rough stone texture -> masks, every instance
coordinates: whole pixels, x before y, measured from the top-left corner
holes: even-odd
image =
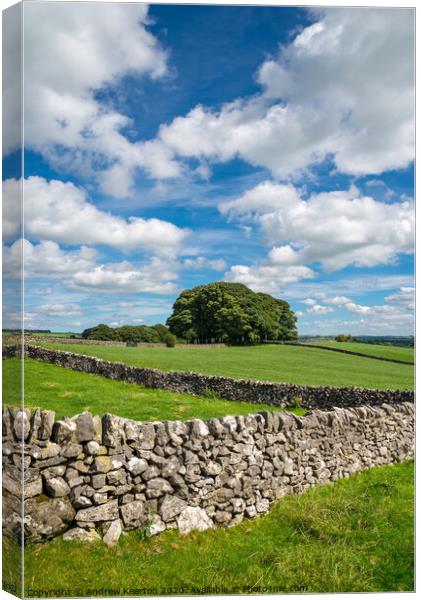
[[[151,520],[151,522],[149,530],[149,535],[152,536],[156,535],[162,532],[166,529],[166,525],[165,524],[159,516],[160,515],[154,515]]]
[[[145,504],[142,500],[137,500],[124,505],[120,509],[121,516],[125,527],[129,529],[141,527],[147,522],[147,513],[145,509]]]
[[[67,495],[70,491],[70,487],[63,478],[59,477],[49,477],[45,479],[45,487],[48,495],[54,498],[57,497],[62,497]]]
[[[24,527],[24,532],[25,538],[35,541],[52,538],[64,532],[72,525],[76,512],[71,503],[69,498],[41,499],[39,497],[26,500],[24,507],[25,512]],[[21,514],[16,515],[16,511],[14,511],[16,521],[21,520]],[[4,505],[3,511],[5,515],[9,512]]]
[[[76,424],[76,436],[78,443],[88,442],[94,440],[95,434],[94,424],[92,415],[88,411],[80,414],[73,418]]]
[[[145,471],[148,467],[148,464],[146,460],[135,457],[133,457],[128,461],[127,466],[127,468],[132,475],[136,476],[140,474]]]
[[[156,478],[148,481],[148,486],[147,484],[146,493],[147,497],[152,498],[158,498],[166,493],[170,493],[174,491],[171,485],[165,479],[161,478]]]
[[[410,390],[372,390],[363,388],[347,387],[338,388],[330,387],[302,386],[298,385],[233,379],[219,376],[208,376],[196,373],[180,372],[165,372],[155,369],[139,368],[116,362],[110,362],[90,356],[79,355],[69,352],[44,348],[25,344],[25,354],[29,357],[72,369],[101,375],[109,378],[143,385],[147,387],[166,389],[177,392],[201,395],[206,391],[211,391],[227,400],[242,401],[258,404],[266,404],[283,407],[294,406],[298,400],[301,406],[311,408],[353,407],[363,405],[380,405],[384,403],[414,402],[414,392]],[[111,427],[107,423],[107,442],[119,443]],[[153,441],[147,434],[141,446],[144,449],[153,449]],[[118,432],[119,417],[115,417],[115,424]],[[202,427],[193,423],[193,427]]]
[[[94,456],[98,454],[100,450],[100,445],[95,441],[89,441],[86,446],[86,448],[87,454],[92,455]]]
[[[66,531],[63,535],[63,541],[75,541],[92,542],[101,540],[100,535],[93,529],[85,529],[77,527]]]
[[[119,539],[122,532],[122,527],[121,522],[118,518],[117,520],[111,522],[107,528],[103,537],[103,541],[108,547],[112,547],[117,544]]]
[[[20,497],[22,493],[22,483],[21,474],[16,467],[16,471],[12,476],[5,470],[3,474],[3,489],[16,496]],[[41,477],[38,477],[31,481],[25,481],[23,488],[23,495],[25,499],[36,496],[42,493],[42,481]]]
[[[187,502],[176,496],[167,495],[162,502],[160,506],[160,514],[164,522],[170,521],[173,519],[187,507]]]
[[[103,522],[113,520],[118,518],[118,509],[117,500],[112,500],[104,504],[97,506],[79,510],[76,516],[76,521],[97,522]]]
[[[204,509],[197,507],[189,506],[177,517],[177,526],[181,533],[188,533],[193,530],[203,531],[214,526],[212,521],[209,517]]]
[[[14,411],[6,406],[3,410],[3,522],[5,529],[18,537],[23,525],[26,538],[37,541],[54,537],[72,528],[72,536],[90,537],[94,528],[100,525],[109,544],[117,537],[120,520],[122,529],[146,528],[152,535],[176,526],[183,532],[211,527],[229,527],[267,511],[273,501],[288,493],[301,493],[312,486],[336,480],[370,467],[402,461],[413,456],[414,434],[414,404],[405,403],[342,408],[325,412],[317,410],[303,417],[284,412],[265,412],[243,416],[226,416],[220,419],[143,423],[109,415],[100,419],[83,412],[83,431],[89,430],[89,434],[77,436],[80,417],[63,419],[58,425],[67,435],[57,436],[57,422],[52,428],[49,411]],[[101,422],[102,441],[80,439],[93,436],[90,424]],[[26,442],[22,443],[22,430],[16,427],[15,417],[30,424]],[[22,524],[22,500],[26,517]]]
[[[30,420],[26,411],[17,410],[14,415],[13,427],[13,431],[16,437],[21,440],[26,441],[30,432]]]

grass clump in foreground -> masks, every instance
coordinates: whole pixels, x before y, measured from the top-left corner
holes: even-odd
[[[195,347],[179,345],[175,348],[141,346],[136,348],[130,348],[118,346],[97,346],[78,344],[44,343],[45,347],[54,348],[142,367],[156,368],[166,371],[174,370],[189,371],[239,378],[291,383],[305,385],[352,386],[378,389],[412,389],[414,382],[414,366],[376,361],[368,358],[331,352],[321,349],[282,345],[275,345],[216,347]]]
[[[99,415],[107,412],[140,421],[187,419],[197,418],[206,419],[228,415],[244,415],[257,412],[278,410],[274,406],[224,400],[213,394],[208,394],[204,397],[176,393],[165,390],[147,388],[134,384],[111,380],[101,376],[79,372],[31,359],[24,359],[25,407],[48,409],[56,411],[58,419],[62,416],[72,416],[86,410]],[[12,358],[3,360],[3,402],[12,405],[18,405],[20,401],[20,359]],[[296,408],[287,410],[301,415],[307,413],[305,409]]]
[[[25,556],[25,589],[80,588],[83,596],[93,588],[105,588],[115,590],[111,595],[147,595],[146,590],[155,590],[159,593],[194,593],[199,588],[225,587],[228,593],[236,587],[241,591],[262,592],[259,588],[276,587],[278,592],[347,592],[410,591],[414,590],[413,571],[414,542],[413,519],[413,462],[371,469],[336,483],[313,489],[300,496],[288,496],[275,503],[268,514],[254,520],[246,520],[235,528],[210,530],[183,536],[176,531],[167,531],[157,537],[142,539],[136,531],[125,534],[114,549],[108,549],[101,543],[88,544],[64,542],[60,537],[46,544],[28,546]],[[135,587],[139,592],[124,591]]]

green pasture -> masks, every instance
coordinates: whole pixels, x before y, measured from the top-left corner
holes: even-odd
[[[339,342],[325,340],[327,341],[314,342],[315,344],[325,346],[329,348],[336,348],[349,351],[362,353],[376,357],[387,358],[397,360],[405,361],[409,363],[414,363],[414,348],[394,346],[372,344],[353,342]]]
[[[100,376],[71,370],[32,359],[25,359],[24,365],[25,407],[37,407],[56,411],[56,417],[72,416],[86,410],[99,415],[107,412],[131,419],[147,421],[201,418],[206,419],[228,415],[243,415],[263,411],[273,411],[277,408],[269,405],[230,401],[211,396],[204,397],[175,393],[164,390],[146,388],[139,385],[116,381]],[[16,358],[3,360],[3,403],[17,406],[20,402],[20,360]],[[304,409],[288,410],[297,414],[306,414]]]
[[[79,344],[45,343],[44,346],[126,363],[135,366],[156,368],[167,371],[172,370],[191,371],[240,378],[311,385],[350,386],[364,387],[376,389],[413,389],[414,371],[413,366],[377,361],[367,358],[303,347],[276,345],[211,347],[207,346],[187,347],[180,345],[174,348],[141,346],[136,348],[130,348],[118,346],[96,346]]]
[[[265,593],[271,585],[280,593],[414,591],[414,507],[413,464],[409,462],[396,465],[374,468],[341,481],[313,489],[299,496],[288,496],[278,501],[266,515],[253,520],[245,520],[234,528],[209,530],[184,536],[174,530],[149,539],[137,530],[124,535],[115,548],[109,549],[101,543],[64,542],[60,537],[48,543],[27,546],[25,556],[25,596],[29,590],[68,589],[75,595],[93,595],[92,590],[106,589],[111,596],[138,595],[212,593],[212,588],[224,586],[228,592]],[[3,560],[3,580],[10,580],[16,567],[10,560]],[[14,542],[5,541],[5,556],[13,556]]]

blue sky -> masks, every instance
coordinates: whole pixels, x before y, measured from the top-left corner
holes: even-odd
[[[411,334],[413,330],[413,183],[414,179],[413,10],[403,9],[305,9],[269,7],[46,3],[25,3],[25,176],[25,312],[27,328],[80,331],[101,321],[111,325],[165,322],[180,290],[216,280],[237,281],[288,300],[297,314],[300,334]],[[20,236],[15,207],[19,186],[19,141],[12,130],[6,133],[3,167],[5,210],[5,272],[12,282],[19,258]],[[6,295],[4,327],[16,325],[16,315]]]

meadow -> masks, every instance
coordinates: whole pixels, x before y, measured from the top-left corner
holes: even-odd
[[[410,591],[414,589],[413,462],[408,462],[396,465],[374,468],[335,483],[312,489],[299,496],[286,496],[273,505],[271,511],[255,520],[246,520],[234,528],[193,532],[184,536],[173,529],[151,538],[138,531],[125,533],[115,548],[109,550],[101,543],[64,542],[60,537],[48,543],[27,546],[25,557],[25,589],[79,589],[82,595],[93,595],[92,590],[104,588],[111,591],[108,595],[150,595],[176,593],[212,593],[211,587],[224,586],[229,592],[258,593],[272,585],[279,592],[349,592]],[[4,560],[3,575],[7,581],[12,577],[7,568],[15,567]],[[16,552],[15,543],[7,540],[5,551]]]
[[[45,343],[44,346],[126,363],[134,366],[156,368],[166,371],[174,370],[189,371],[239,378],[310,385],[353,386],[377,389],[412,389],[414,384],[414,370],[412,365],[404,365],[373,360],[368,358],[325,351],[321,349],[291,346],[275,345],[212,347],[208,346],[185,346],[179,345],[174,348],[141,346],[134,348],[127,347],[56,343],[52,344]]]
[[[315,344],[324,346],[330,348],[334,348],[362,353],[371,356],[391,359],[403,361],[410,363],[410,364],[414,362],[414,348],[394,346],[372,344],[353,342],[339,342],[328,340],[324,340],[319,342],[314,342]]]
[[[65,416],[72,416],[84,411],[89,411],[100,416],[107,412],[131,419],[142,421],[201,418],[206,419],[228,415],[246,415],[254,412],[280,410],[273,406],[224,400],[214,396],[204,396],[200,397],[163,390],[147,388],[134,384],[111,380],[101,376],[78,372],[32,359],[25,359],[24,368],[24,382],[25,407],[32,408],[38,407],[56,411],[56,419]],[[12,405],[20,405],[20,361],[17,357],[3,361],[3,402]],[[305,409],[288,409],[297,414],[305,414]]]

